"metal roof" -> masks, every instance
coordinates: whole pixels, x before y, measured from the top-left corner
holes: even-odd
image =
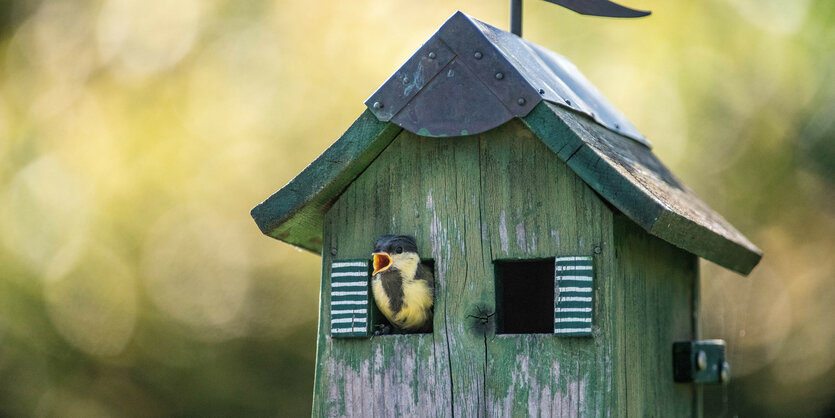
[[[720,215],[711,209],[673,175],[653,154],[648,143],[622,115],[564,58],[522,39],[473,19],[459,12],[447,21],[436,34],[367,101],[368,108],[339,139],[294,179],[252,210],[251,214],[262,232],[275,238],[314,252],[321,252],[325,216],[334,201],[383,151],[405,129],[418,135],[439,137],[477,134],[501,125],[517,117],[582,179],[604,199],[649,233],[685,250],[742,274],[748,274],[760,260],[762,252]]]
[[[603,127],[649,147],[650,143],[582,74],[569,60],[547,49],[461,13],[457,12],[392,76],[365,103],[380,121],[390,121],[414,133],[426,136],[442,137],[477,134],[501,125],[514,117],[524,117],[542,100],[584,114]]]

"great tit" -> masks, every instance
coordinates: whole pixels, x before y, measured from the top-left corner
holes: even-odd
[[[434,278],[431,270],[421,264],[415,240],[412,236],[398,235],[384,235],[377,240],[372,254],[373,258],[372,290],[376,304],[385,317],[396,327],[411,332],[426,332],[432,329],[434,289]],[[390,331],[385,329],[383,333]]]

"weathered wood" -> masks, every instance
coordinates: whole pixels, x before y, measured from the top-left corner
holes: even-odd
[[[622,299],[614,301],[621,316],[615,318],[615,324],[621,331],[617,347],[627,390],[626,403],[623,409],[630,416],[700,416],[697,392],[695,385],[677,384],[672,382],[672,342],[696,338],[692,315],[694,294],[697,285],[698,258],[662,240],[647,234],[626,216],[617,215],[613,218],[615,255],[612,281],[624,290]]]
[[[434,259],[437,293],[435,301],[434,334],[382,336],[368,340],[348,341],[331,338],[327,331],[327,311],[321,308],[315,391],[314,414],[318,416],[388,416],[407,415],[430,416],[483,416],[484,370],[484,339],[472,329],[474,306],[493,300],[492,286],[486,264],[470,262],[482,259],[481,236],[477,221],[479,217],[478,138],[457,139],[453,141],[423,138],[403,131],[364,173],[360,175],[333,205],[326,217],[324,263],[328,266],[333,248],[341,259],[368,256],[377,236],[389,233],[410,234],[416,237],[421,257]],[[325,278],[322,289],[322,307],[328,306],[329,285]],[[326,270],[322,277],[330,277]]]
[[[453,416],[610,416],[628,413],[638,416],[692,416],[696,389],[672,382],[671,342],[694,337],[692,314],[697,257],[647,234],[626,217],[615,212],[581,179],[518,121],[479,136],[442,140],[419,137],[403,131],[334,204],[326,216],[324,266],[329,266],[333,249],[339,258],[367,257],[377,236],[388,233],[414,234],[423,258],[434,258],[437,290],[434,333],[386,336],[354,340],[334,339],[328,334],[329,271],[323,271],[322,295],[314,410],[315,416]],[[494,259],[544,258],[574,253],[594,254],[594,336],[590,338],[560,338],[551,334],[495,335]]]
[[[378,121],[370,111],[366,110],[336,142],[291,181],[263,202],[252,209],[251,215],[263,233],[277,239],[318,254],[321,252],[323,219],[325,213],[333,200],[368,166],[402,129],[394,124]]]
[[[612,132],[581,116],[543,101],[523,121],[534,133],[597,193],[650,233],[670,243],[739,273],[748,274],[761,259],[761,251],[718,214],[710,209],[672,175],[645,146]],[[379,154],[401,129],[395,125],[380,122],[367,110],[345,134],[297,177],[253,210],[252,214],[262,231],[271,236],[314,252],[321,250],[323,216],[332,202]]]
[[[523,120],[551,150],[555,152],[584,180],[605,199],[650,233],[688,251],[742,274],[748,274],[759,261],[763,253],[725,220],[696,197],[694,193],[676,179],[646,147],[612,132],[581,116],[557,106],[542,102]]]
[[[595,287],[594,338],[561,338],[551,334],[488,335],[486,342],[488,365],[488,416],[598,416],[617,415],[621,404],[625,404],[626,386],[617,381],[621,364],[614,344],[621,330],[611,312],[611,299],[619,289],[610,285],[613,255],[611,211],[595,193],[520,122],[512,122],[483,137],[481,149],[484,210],[483,220],[489,240],[492,258],[532,259],[572,254],[593,255],[597,246],[601,253],[594,255]]]

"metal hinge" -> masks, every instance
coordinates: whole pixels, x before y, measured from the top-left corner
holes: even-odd
[[[725,340],[706,340],[675,342],[673,346],[673,365],[674,381],[679,382],[706,383],[727,383],[730,379],[730,367],[725,358]]]

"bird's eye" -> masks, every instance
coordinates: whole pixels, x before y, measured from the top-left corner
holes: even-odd
[[[396,249],[396,253],[399,254],[401,254],[403,252],[403,248],[399,246]]]

